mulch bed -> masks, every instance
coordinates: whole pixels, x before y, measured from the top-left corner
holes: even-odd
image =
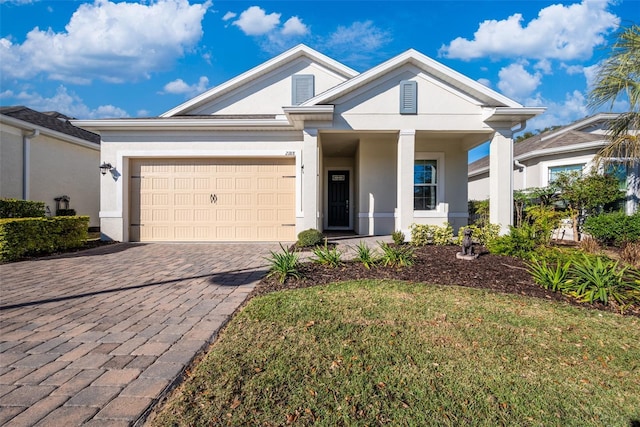
[[[415,264],[409,267],[395,268],[378,266],[367,270],[361,263],[349,261],[339,268],[331,268],[317,263],[309,262],[302,263],[300,271],[302,277],[298,279],[289,277],[283,285],[274,278],[265,278],[255,288],[251,295],[261,295],[278,290],[302,288],[349,280],[370,279],[389,279],[441,285],[453,285],[521,295],[549,300],[563,301],[572,304],[605,311],[620,312],[619,308],[598,303],[593,304],[581,303],[558,292],[548,291],[534,283],[523,261],[515,258],[490,254],[485,250],[479,249],[480,256],[474,260],[461,260],[456,258],[456,253],[460,251],[460,246],[442,246],[430,245],[415,248]],[[625,314],[640,317],[640,306],[627,308]]]

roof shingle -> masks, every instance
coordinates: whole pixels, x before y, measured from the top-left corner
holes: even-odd
[[[23,106],[13,106],[9,107],[0,107],[0,114],[35,125],[98,144],[100,144],[100,136],[92,132],[80,128],[73,125],[69,122],[71,118],[57,112],[52,112],[42,113]]]

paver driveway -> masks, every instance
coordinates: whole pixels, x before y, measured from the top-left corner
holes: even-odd
[[[127,426],[141,423],[160,396],[179,380],[186,366],[213,341],[217,333],[266,271],[265,257],[279,246],[271,244],[131,244],[121,243],[61,256],[0,265],[0,426],[63,426],[84,425]]]

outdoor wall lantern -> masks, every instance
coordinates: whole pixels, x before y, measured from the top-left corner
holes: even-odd
[[[113,169],[113,166],[109,163],[104,162],[99,166],[102,175],[107,175],[105,174]]]

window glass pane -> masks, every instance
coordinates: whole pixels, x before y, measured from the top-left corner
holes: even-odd
[[[414,186],[414,210],[436,210],[436,186],[428,185],[430,186]]]
[[[608,164],[604,173],[614,176],[618,182],[619,188],[621,190],[627,190],[627,169],[626,165],[622,164],[617,164]]]
[[[437,160],[416,160],[414,167],[414,184],[437,184]]]
[[[562,173],[568,173],[574,171],[581,173],[585,164],[577,164],[575,165],[568,165],[553,167],[549,167],[549,178],[548,182],[551,183],[556,180],[558,176]]]

